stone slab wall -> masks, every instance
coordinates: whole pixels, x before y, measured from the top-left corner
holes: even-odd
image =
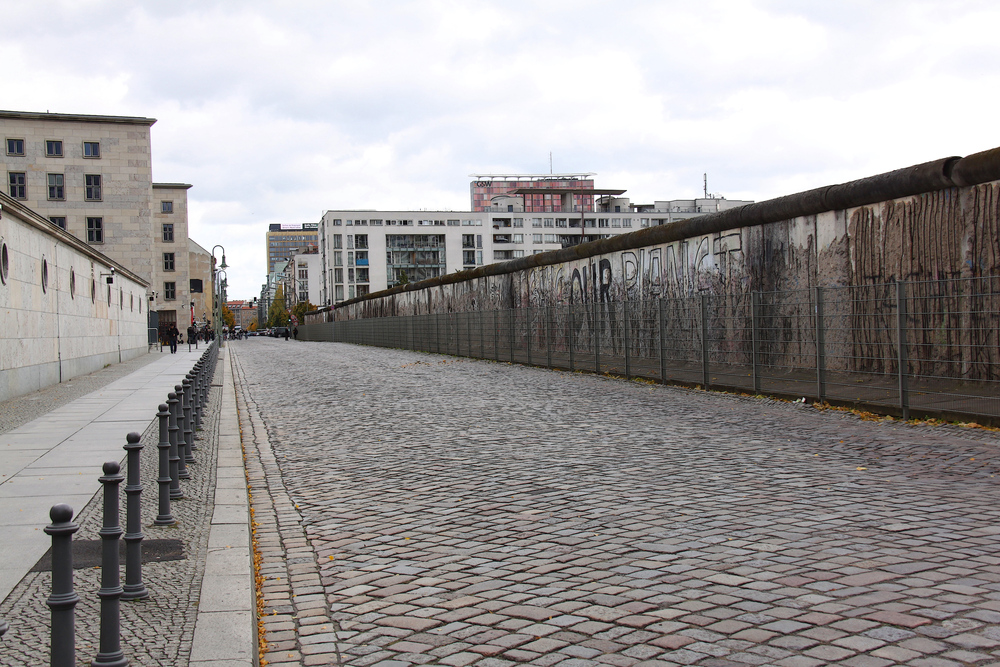
[[[71,235],[61,230],[4,195],[0,195],[0,254],[6,253],[6,265],[0,287],[0,402],[146,353],[147,299],[145,282],[135,274],[91,249]],[[112,285],[106,282],[113,266],[115,270]]]

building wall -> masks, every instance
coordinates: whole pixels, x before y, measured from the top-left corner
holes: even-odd
[[[139,276],[87,246],[5,195],[0,195],[0,257],[6,248],[7,269],[0,282],[0,311],[4,325],[0,329],[0,402],[147,353],[146,329],[148,312],[145,283]],[[115,271],[112,285],[105,282],[113,267]],[[47,270],[47,282],[43,285],[43,264]]]
[[[212,318],[214,303],[212,257],[208,251],[192,240],[187,239],[189,280],[201,280],[202,292],[191,291],[190,298],[194,303],[195,319],[199,326],[203,325]]]
[[[266,234],[267,262],[268,272],[274,271],[276,262],[289,259],[292,255],[309,247],[316,247],[319,241],[317,223],[307,223],[300,225],[283,225],[273,224]]]
[[[586,241],[622,234],[654,223],[650,215],[625,213],[549,214],[527,212],[365,211],[326,211],[319,225],[320,247],[324,283],[317,306],[336,303],[393,286],[397,283],[399,269],[405,270],[412,283],[422,277],[423,273],[441,275],[557,249],[578,243],[584,231]],[[419,246],[426,246],[422,252],[437,252],[445,260],[426,265],[398,263],[401,253],[411,252],[417,262],[427,258],[416,256],[422,250]],[[399,237],[414,237],[415,246],[405,247],[399,243]],[[366,248],[358,248],[358,236],[364,239]],[[444,237],[437,246],[428,237]],[[581,216],[587,220],[585,230],[580,229]],[[394,237],[395,247],[389,247],[388,237]]]
[[[21,202],[44,217],[61,216],[66,218],[66,231],[87,242],[87,217],[101,217],[103,226],[103,241],[91,243],[99,252],[131,269],[148,283],[152,280],[155,268],[154,253],[150,240],[152,181],[150,128],[156,119],[126,117],[0,112],[0,134],[5,142],[0,151],[5,181],[4,193],[10,194],[9,174],[23,172],[26,177],[26,196]],[[101,179],[101,201],[86,201],[86,175],[99,175]],[[49,199],[48,174],[63,174],[63,199]],[[24,140],[24,155],[10,155],[6,139]],[[84,142],[97,142],[100,147],[100,158],[84,157]],[[47,156],[46,141],[62,141],[62,156]]]
[[[152,225],[151,230],[154,264],[150,286],[156,295],[154,306],[160,314],[161,329],[165,329],[171,322],[176,323],[179,330],[185,331],[192,322],[192,296],[190,290],[190,255],[188,247],[188,219],[187,190],[193,186],[186,184],[153,183],[152,188]],[[172,240],[165,239],[164,225],[172,225]],[[173,298],[168,298],[167,283],[174,284]],[[166,255],[172,255],[173,267],[168,267]]]
[[[552,174],[546,175],[518,174],[504,175],[474,175],[474,180],[470,184],[470,210],[474,212],[485,212],[490,210],[491,200],[496,196],[505,194],[517,188],[594,188],[593,174],[586,174]],[[557,195],[532,194],[524,196],[524,211],[529,212],[557,212],[561,210],[561,197]],[[573,211],[594,211],[593,195],[573,195]]]

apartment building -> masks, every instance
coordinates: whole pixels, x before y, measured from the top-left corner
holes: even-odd
[[[574,173],[570,174],[471,174],[470,191],[470,210],[474,212],[490,211],[496,198],[521,188],[546,189],[594,189],[594,173]],[[538,192],[522,196],[523,211],[538,213],[550,213],[559,212],[568,213],[594,210],[594,195],[583,192],[573,193],[571,203],[566,201],[557,193]]]

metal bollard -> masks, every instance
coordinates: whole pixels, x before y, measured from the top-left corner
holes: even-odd
[[[170,486],[170,499],[179,499],[184,497],[179,484],[179,474],[180,458],[178,452],[178,442],[177,433],[179,429],[177,422],[177,406],[179,402],[176,394],[172,392],[168,394],[168,402],[169,424],[168,428],[169,454],[169,465],[171,481]]]
[[[102,563],[101,586],[98,595],[101,601],[100,618],[100,643],[98,655],[91,663],[92,667],[101,666],[127,667],[128,663],[120,647],[120,599],[124,591],[120,584],[119,565],[119,540],[123,532],[119,522],[119,485],[124,479],[120,472],[120,467],[117,461],[108,461],[103,466],[104,475],[98,479],[104,485],[104,523],[99,533],[102,540]]]
[[[159,420],[159,441],[157,446],[159,454],[158,464],[158,513],[154,521],[154,525],[175,525],[176,521],[171,512],[171,489],[172,479],[170,471],[169,412],[167,404],[160,404],[157,416]]]
[[[201,430],[202,410],[203,406],[202,395],[203,363],[200,359],[195,366],[195,383],[194,387],[195,397],[195,423],[196,439],[200,439],[196,432]]]
[[[184,397],[184,413],[185,417],[184,421],[185,459],[187,464],[193,464],[195,460],[193,453],[194,446],[193,441],[194,432],[193,421],[192,391],[191,382],[189,377],[185,377],[182,382]]]
[[[177,426],[176,439],[178,450],[178,479],[189,479],[190,475],[187,468],[186,461],[186,442],[184,434],[184,397],[183,386],[179,384],[175,386],[175,392],[178,402],[175,406],[175,417]]]
[[[68,504],[56,504],[50,510],[51,525],[45,527],[44,532],[52,537],[52,591],[47,603],[50,609],[51,626],[50,631],[50,666],[55,667],[76,667],[75,647],[75,613],[74,609],[80,598],[73,588],[72,545],[72,536],[80,527],[72,522],[73,510]]]
[[[124,447],[127,452],[127,482],[125,487],[126,501],[126,530],[124,537],[126,544],[126,575],[123,590],[122,599],[127,600],[144,599],[150,596],[142,580],[142,557],[141,544],[144,536],[141,530],[141,505],[140,454],[144,446],[140,444],[141,435],[135,431],[126,436],[127,443]]]

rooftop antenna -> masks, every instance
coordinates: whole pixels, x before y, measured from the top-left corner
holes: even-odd
[[[553,173],[553,166],[552,157],[552,153],[550,150],[550,156],[549,154],[550,162],[550,175],[554,174]]]
[[[703,174],[704,199],[708,199],[707,182],[707,172]]]

